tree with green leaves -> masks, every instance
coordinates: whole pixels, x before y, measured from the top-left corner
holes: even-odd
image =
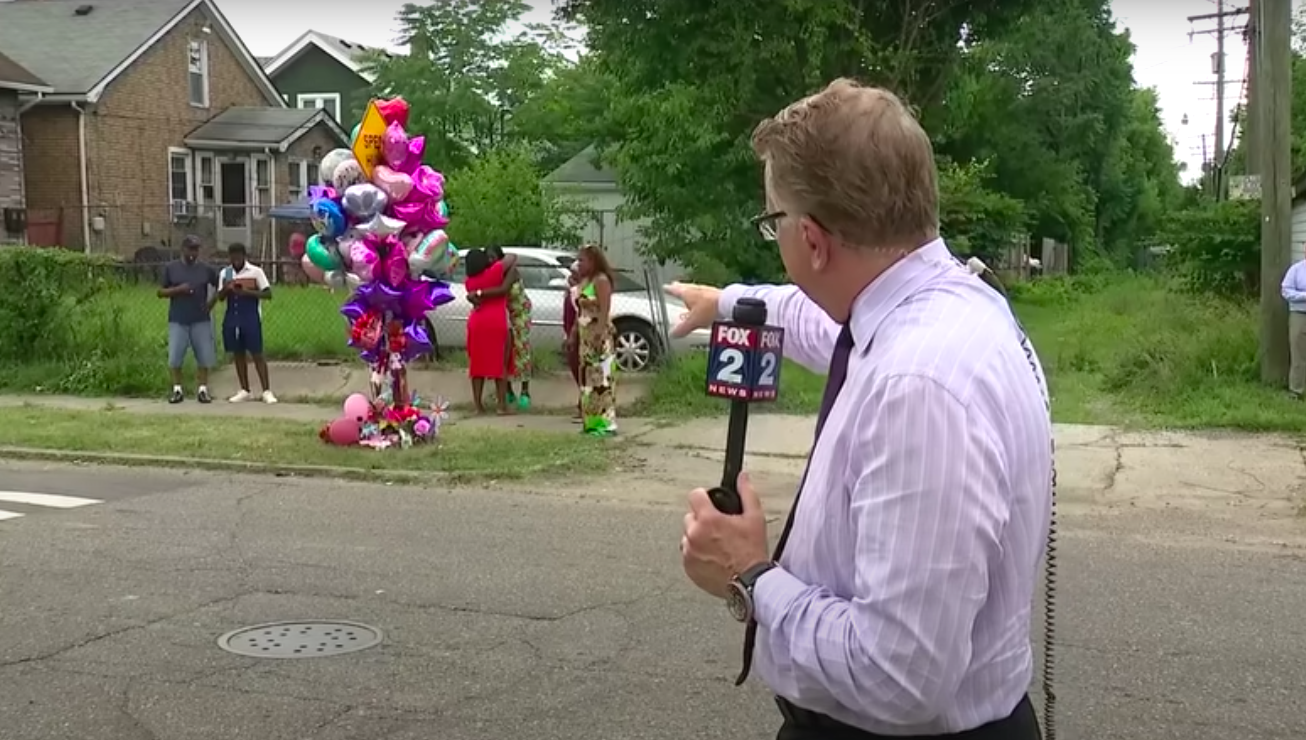
[[[377,95],[404,97],[412,105],[410,128],[427,136],[426,159],[449,171],[469,165],[477,156],[513,139],[512,114],[544,89],[551,75],[568,64],[563,52],[569,42],[559,27],[524,24],[520,21],[530,6],[520,0],[444,0],[426,5],[406,4],[398,14],[402,43],[408,45],[410,54],[373,58],[368,65],[376,77],[373,88]],[[513,25],[523,29],[512,34]]]
[[[577,206],[542,186],[532,152],[526,144],[498,147],[483,155],[448,180],[446,197],[451,209],[450,238],[461,247],[518,246],[573,244],[579,240],[580,211]]]
[[[1010,231],[1022,229],[1123,256],[1153,223],[1141,217],[1137,203],[1152,191],[1177,196],[1178,182],[1163,182],[1173,165],[1157,121],[1132,85],[1129,38],[1116,32],[1106,0],[1054,0],[1042,3],[971,0],[929,7],[878,0],[751,0],[707,5],[680,0],[563,0],[561,12],[589,28],[589,46],[612,85],[608,122],[599,141],[606,160],[616,168],[633,215],[648,218],[647,247],[658,258],[674,258],[695,269],[723,269],[746,278],[775,278],[781,270],[774,250],[758,242],[746,221],[761,208],[760,170],[748,149],[749,134],[756,122],[837,77],[848,76],[893,89],[915,107],[940,152],[943,225],[976,250],[991,254]],[[1124,180],[1149,172],[1159,179],[1152,187]],[[1135,125],[1156,127],[1159,137],[1144,142]],[[966,216],[965,208],[979,209],[984,215]]]

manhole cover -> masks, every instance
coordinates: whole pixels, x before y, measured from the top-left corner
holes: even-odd
[[[250,657],[284,659],[334,656],[363,650],[381,644],[384,634],[377,628],[358,623],[337,621],[300,621],[273,623],[246,627],[227,633],[219,638],[218,645],[227,652]]]

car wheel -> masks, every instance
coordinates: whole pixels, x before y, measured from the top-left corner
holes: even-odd
[[[659,359],[660,347],[656,334],[651,326],[643,322],[627,320],[616,323],[616,358],[619,369],[625,372],[641,372],[647,370]]]

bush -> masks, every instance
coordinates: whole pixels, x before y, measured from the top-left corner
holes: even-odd
[[[1246,201],[1205,202],[1173,214],[1166,226],[1164,235],[1173,249],[1170,259],[1189,288],[1196,291],[1229,296],[1252,296],[1258,291],[1260,263],[1260,201]]]
[[[1047,371],[1055,394],[1062,393],[1092,407],[1062,415],[1060,420],[1120,422],[1120,410],[1138,411],[1153,419],[1173,423],[1201,423],[1209,410],[1195,411],[1196,406],[1241,392],[1252,406],[1262,401],[1258,385],[1255,307],[1248,301],[1193,294],[1186,286],[1163,278],[1130,274],[1105,275],[1095,292],[1070,288],[1043,288],[1040,283],[1057,284],[1052,280],[1034,283],[1036,300],[1054,295],[1058,302],[1029,301],[1027,293],[1015,298],[1015,309],[1030,332]],[[1228,408],[1219,423],[1244,425]],[[1105,402],[1114,405],[1115,415],[1101,405]]]
[[[6,277],[4,290],[0,292],[0,359],[4,387],[16,390],[87,394],[130,395],[157,390],[162,381],[160,355],[124,322],[120,311],[105,299],[121,288],[114,261],[59,249],[0,248],[0,273]]]

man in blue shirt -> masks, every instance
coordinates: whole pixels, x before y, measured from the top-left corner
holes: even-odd
[[[214,301],[210,296],[210,287],[217,287],[218,277],[216,269],[198,260],[201,242],[198,236],[189,235],[182,242],[182,258],[165,265],[158,297],[169,299],[168,320],[168,348],[170,373],[173,385],[169,400],[173,405],[184,401],[181,370],[188,349],[194,355],[197,366],[197,398],[200,403],[210,403],[212,398],[207,386],[209,371],[216,363],[216,350],[210,314]]]
[[[1288,384],[1290,394],[1294,397],[1300,399],[1306,391],[1306,260],[1299,260],[1288,268],[1281,284],[1281,294],[1287,303],[1289,311],[1289,333],[1290,367]]]

